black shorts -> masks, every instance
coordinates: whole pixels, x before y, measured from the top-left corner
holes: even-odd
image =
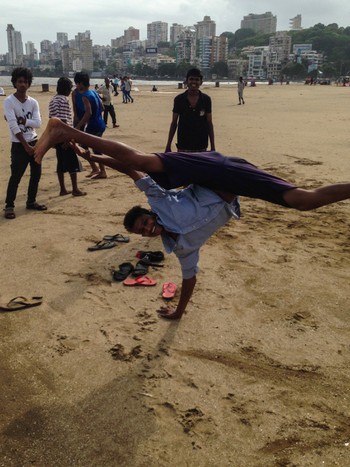
[[[66,172],[70,173],[74,173],[81,172],[82,168],[81,169],[81,164],[74,150],[70,147],[65,148],[60,144],[56,145],[57,167],[57,172],[66,173]]]

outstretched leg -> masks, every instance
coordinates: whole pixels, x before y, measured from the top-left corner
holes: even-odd
[[[89,147],[116,160],[117,162],[122,164],[126,167],[145,172],[164,172],[163,162],[154,154],[143,153],[123,143],[118,142],[105,139],[82,132],[67,125],[57,118],[50,118],[46,128],[35,147],[35,161],[40,164],[45,154],[49,149],[57,144],[73,140],[83,146]]]
[[[301,211],[306,211],[314,209],[350,198],[350,183],[338,184],[330,185],[312,190],[306,190],[297,188],[286,191],[283,195],[283,197],[290,207],[294,208]]]

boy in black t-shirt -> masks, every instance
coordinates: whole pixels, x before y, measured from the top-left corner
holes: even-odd
[[[171,152],[171,144],[177,129],[177,150],[181,152],[202,152],[207,150],[209,137],[210,143],[210,150],[215,152],[214,133],[212,118],[212,109],[211,98],[207,95],[201,92],[199,89],[203,81],[203,77],[199,69],[194,68],[188,71],[186,78],[187,91],[175,97],[174,102],[172,118],[165,152]]]

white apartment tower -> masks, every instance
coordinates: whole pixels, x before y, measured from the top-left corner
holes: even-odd
[[[20,32],[15,30],[12,24],[7,24],[7,39],[8,43],[9,63],[11,65],[21,65],[23,60],[23,44],[21,34]]]
[[[167,42],[168,40],[168,23],[163,22],[159,21],[157,21],[147,24],[147,42],[148,46],[152,46],[156,47],[159,42]]]
[[[186,27],[181,33],[175,45],[176,55],[176,64],[178,65],[184,62],[191,64],[195,64],[196,54],[196,32],[194,28]]]

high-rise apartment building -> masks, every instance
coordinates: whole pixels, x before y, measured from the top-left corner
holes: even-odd
[[[226,62],[228,55],[228,41],[227,37],[221,36],[202,37],[199,41],[199,63],[200,67],[204,72],[209,70],[216,62]]]
[[[185,28],[183,25],[175,23],[173,23],[170,27],[170,45],[172,45],[176,44],[176,43],[179,38],[181,34],[184,30]]]
[[[181,33],[175,45],[176,57],[176,64],[178,65],[184,62],[191,64],[195,64],[196,56],[196,33],[195,29],[190,27],[186,27]]]
[[[215,36],[216,34],[216,25],[215,21],[211,20],[210,16],[204,16],[203,20],[198,22],[195,26],[196,32],[196,39],[198,40],[204,37]]]
[[[21,65],[23,62],[23,44],[21,34],[20,32],[15,30],[12,24],[7,24],[7,38],[8,44],[9,64],[12,65]]]
[[[256,32],[260,32],[266,34],[275,33],[277,28],[277,16],[272,14],[271,12],[267,12],[263,14],[250,14],[244,17],[241,23],[241,29],[251,29]]]
[[[291,30],[300,30],[303,28],[301,27],[302,17],[300,13],[293,18],[292,17],[289,21],[289,25]]]
[[[290,35],[286,32],[278,32],[273,36],[269,37],[269,43],[270,53],[274,55],[276,61],[281,62],[288,61],[291,50],[291,45],[292,39]]]
[[[57,41],[62,45],[60,46],[64,46],[68,44],[68,34],[64,32],[58,32],[56,33]]]
[[[133,27],[130,27],[126,30],[124,30],[124,43],[126,44],[129,42],[140,39],[140,30]]]
[[[147,24],[147,42],[148,46],[152,47],[153,46],[157,46],[159,42],[167,42],[168,40],[168,23],[163,22],[159,21],[158,21]]]

